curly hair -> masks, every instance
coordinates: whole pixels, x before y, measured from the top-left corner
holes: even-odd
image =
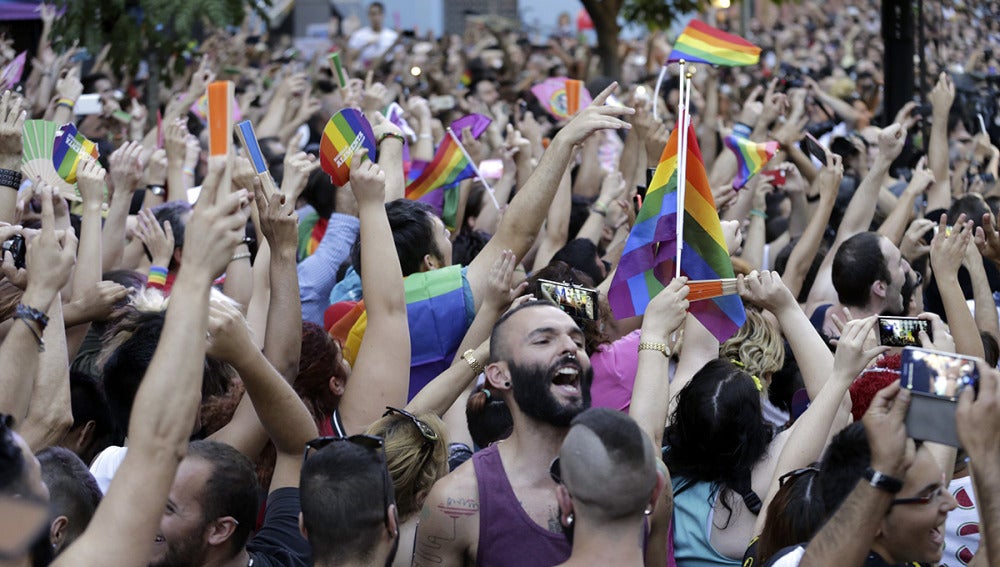
[[[448,473],[448,444],[445,434],[444,422],[434,413],[424,413],[415,417],[431,428],[437,435],[437,440],[432,442],[425,438],[418,427],[406,416],[396,413],[391,413],[370,425],[365,434],[383,437],[387,464],[393,482],[399,516],[402,521],[421,509],[423,501],[434,483]]]
[[[785,357],[785,348],[779,332],[760,311],[752,307],[748,306],[746,310],[746,321],[731,338],[720,346],[720,356],[741,364],[746,372],[763,380],[782,368]]]
[[[541,291],[539,280],[547,280],[591,288],[595,285],[593,279],[585,273],[572,267],[564,261],[553,261],[548,265],[532,274],[527,280],[528,285],[525,292],[539,298],[544,297]],[[601,329],[601,320],[609,320],[611,315],[605,304],[601,303],[599,307],[599,316],[596,321],[584,320],[577,321],[584,334],[586,351],[590,356],[596,351],[599,345],[612,342]]]

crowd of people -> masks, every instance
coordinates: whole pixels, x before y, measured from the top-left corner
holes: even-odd
[[[22,80],[0,96],[0,369],[0,565],[223,566],[637,565],[695,567],[774,565],[1000,565],[1000,189],[999,6],[950,0],[924,8],[926,38],[917,51],[930,79],[920,99],[888,113],[879,7],[861,0],[772,5],[751,22],[746,37],[764,50],[757,66],[696,69],[690,110],[747,320],[723,342],[691,313],[687,278],[673,278],[639,317],[616,319],[606,297],[637,214],[636,193],[645,189],[679,117],[675,67],[657,89],[657,73],[671,46],[662,31],[621,43],[619,80],[600,76],[601,61],[565,16],[544,44],[498,19],[470,17],[465,35],[436,38],[387,28],[382,4],[368,6],[368,27],[329,29],[349,80],[341,86],[326,52],[306,58],[281,37],[258,36],[249,29],[209,31],[184,72],[159,84],[106,63],[110,48],[90,60],[52,36],[58,10],[42,6],[43,32]],[[880,316],[906,317],[923,347],[974,358],[979,384],[931,407],[903,386],[900,348],[880,345]],[[99,158],[82,157],[71,191],[22,172],[29,120],[72,123],[99,148]],[[198,101],[216,78],[236,82],[236,108],[253,124],[277,191],[271,192],[241,149],[209,157],[206,117]],[[492,186],[470,177],[421,201],[404,198],[407,182],[430,160],[454,120],[472,112],[492,120],[481,137],[461,134],[465,149]],[[373,127],[377,152],[354,154],[348,183],[338,187],[320,167],[319,149],[327,119],[344,108],[359,108]],[[583,80],[594,101],[567,119],[554,116],[529,88],[551,76]],[[741,190],[732,188],[738,161],[722,140],[734,131],[758,142],[776,140],[782,151]],[[911,438],[907,432],[927,419],[952,432],[961,447]],[[550,301],[561,289],[588,303],[571,314]],[[100,98],[100,112],[79,113],[82,94]],[[820,140],[820,156],[799,144],[808,134]],[[0,65],[21,48],[0,41]],[[406,124],[385,117],[398,103]]]

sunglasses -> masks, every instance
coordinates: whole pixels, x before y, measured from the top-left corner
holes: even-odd
[[[388,406],[386,406],[386,411],[381,417],[386,417],[393,414],[398,414],[410,420],[418,429],[425,440],[431,443],[437,442],[439,438],[437,434],[431,427],[408,411]]]
[[[303,466],[312,452],[317,452],[337,442],[346,442],[354,444],[366,449],[377,455],[380,461],[380,468],[383,474],[383,489],[385,518],[388,523],[388,507],[394,503],[394,487],[388,471],[384,448],[384,440],[380,437],[360,434],[347,437],[319,437],[306,443],[303,458]]]
[[[556,457],[550,465],[549,472],[551,479],[557,484],[562,484],[561,473],[560,458]]]
[[[779,477],[779,488],[784,486],[788,481],[796,479],[806,474],[815,474],[820,472],[820,469],[814,466],[810,466],[793,470]]]

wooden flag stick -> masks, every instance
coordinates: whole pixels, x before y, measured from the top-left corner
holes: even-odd
[[[689,286],[689,293],[687,297],[688,301],[699,301],[727,295],[734,295],[737,293],[736,278],[729,278],[725,279],[689,281],[687,285]]]
[[[232,169],[231,153],[232,149],[234,83],[230,81],[216,81],[208,85],[209,156],[215,156],[222,155],[227,156],[227,162],[219,190],[222,195],[231,191]]]
[[[278,192],[273,179],[269,172],[266,161],[261,150],[251,122],[246,120],[236,124],[235,131],[237,136],[241,144],[245,149],[257,176],[261,183],[265,197],[269,199]]]

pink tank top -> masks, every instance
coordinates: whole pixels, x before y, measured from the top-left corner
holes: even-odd
[[[505,473],[497,444],[472,455],[472,459],[477,480],[480,504],[480,530],[477,555],[477,567],[507,567],[511,566],[528,567],[550,567],[564,562],[570,557],[571,546],[564,535],[552,533],[536,524],[522,508]]]

